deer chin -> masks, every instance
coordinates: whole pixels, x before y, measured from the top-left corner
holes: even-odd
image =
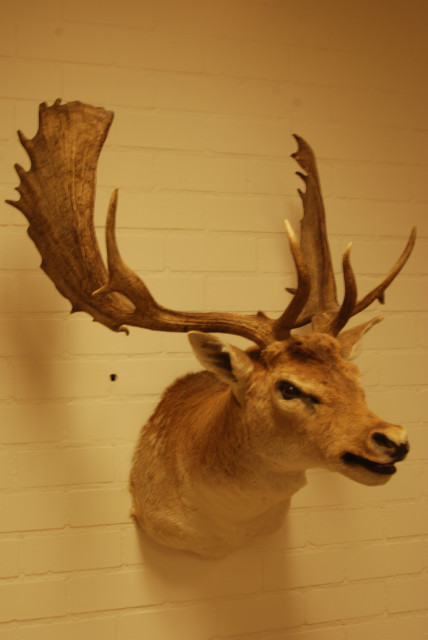
[[[342,456],[342,461],[341,470],[342,474],[362,484],[370,486],[385,484],[396,472],[396,468],[394,464],[388,463],[379,463],[355,454],[348,452]]]

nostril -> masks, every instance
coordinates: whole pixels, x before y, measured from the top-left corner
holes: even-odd
[[[404,459],[407,455],[409,451],[409,444],[405,443],[398,446],[397,447],[394,457],[396,462]]]
[[[383,434],[381,433],[375,433],[371,436],[374,442],[382,447],[393,450],[397,449],[397,445]]]
[[[372,436],[372,440],[378,445],[385,449],[387,449],[390,456],[396,462],[404,459],[409,451],[409,447],[408,443],[397,444],[381,433],[374,433]]]

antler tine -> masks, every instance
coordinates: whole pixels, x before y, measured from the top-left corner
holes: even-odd
[[[344,327],[352,315],[354,310],[357,297],[357,286],[355,276],[350,261],[351,242],[346,249],[342,259],[345,290],[344,298],[341,306],[338,312],[330,322],[324,331],[324,332],[334,336],[337,336]]]
[[[416,239],[416,227],[413,227],[410,234],[409,239],[403,252],[392,268],[382,281],[382,282],[359,301],[355,305],[352,315],[355,315],[365,309],[377,299],[382,304],[384,304],[385,298],[385,292],[387,288],[392,282],[404,266],[411,254],[415,245]]]
[[[416,228],[414,227],[411,232],[408,242],[402,254],[390,271],[381,283],[370,292],[361,300],[357,303],[357,288],[354,274],[350,262],[349,256],[351,244],[349,245],[343,257],[343,268],[345,287],[345,296],[341,307],[338,312],[328,324],[321,330],[336,337],[344,327],[350,318],[367,308],[377,299],[383,304],[386,289],[391,283],[401,270],[407,261],[414,247],[416,238]]]
[[[115,234],[117,205],[118,201],[118,190],[116,188],[111,197],[108,210],[106,225],[106,239],[108,274],[108,279],[106,283],[91,294],[95,297],[104,294],[119,292],[130,300],[134,306],[134,310],[128,319],[128,323],[134,324],[136,319],[136,311],[139,310],[139,316],[143,312],[145,318],[149,323],[151,318],[150,312],[154,310],[158,310],[159,307],[144,283],[124,262],[120,254]]]
[[[291,329],[295,327],[296,320],[307,302],[310,294],[311,286],[311,278],[302,253],[293,230],[287,219],[284,222],[289,241],[290,248],[292,253],[297,273],[298,281],[297,289],[287,289],[294,294],[290,303],[284,312],[274,323],[274,330],[277,340],[286,339],[290,334]]]

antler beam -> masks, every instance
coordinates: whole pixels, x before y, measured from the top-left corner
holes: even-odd
[[[144,283],[121,259],[115,236],[117,190],[113,193],[109,208],[106,230],[108,269],[104,265],[96,239],[93,219],[97,161],[113,119],[113,113],[78,102],[63,104],[58,100],[50,107],[42,103],[39,113],[39,130],[33,139],[29,140],[19,131],[19,137],[31,160],[31,169],[27,172],[19,165],[15,167],[22,182],[17,189],[21,199],[7,202],[23,212],[30,224],[28,232],[42,255],[42,267],[64,297],[70,300],[73,311],[86,311],[97,321],[116,331],[125,330],[125,325],[164,331],[185,332],[195,329],[207,332],[216,332],[240,335],[262,346],[288,335],[309,293],[309,277],[297,242],[293,233],[288,235],[300,282],[298,291],[279,321],[268,318],[263,312],[252,315],[224,313],[192,313],[175,311],[161,306],[155,300]]]
[[[127,331],[125,325],[172,332],[187,332],[195,329],[205,332],[229,333],[245,337],[262,347],[273,341],[287,339],[292,329],[310,322],[315,330],[337,335],[351,317],[378,299],[383,302],[385,290],[403,267],[413,248],[415,240],[415,228],[402,255],[383,281],[360,301],[356,302],[356,285],[349,258],[349,248],[344,257],[345,298],[339,307],[326,229],[324,208],[315,157],[311,148],[301,137],[295,136],[299,148],[292,155],[306,173],[297,172],[306,184],[306,192],[299,191],[304,207],[300,249],[291,227],[286,224],[289,241],[298,277],[298,289],[289,289],[294,295],[289,305],[277,320],[269,318],[261,311],[252,315],[225,313],[181,312],[165,308],[157,303],[142,280],[125,264],[120,255],[115,235],[117,190],[112,194],[106,224],[107,268],[104,264],[97,242],[93,219],[98,158],[114,117],[112,112],[78,102],[63,104],[58,100],[51,106],[40,104],[38,132],[31,141],[18,131],[19,139],[32,161],[28,173],[18,164],[16,170],[21,181],[17,189],[21,199],[7,202],[23,212],[29,222],[28,232],[42,256],[42,267],[64,297],[70,300],[73,311],[86,311],[97,321],[116,331]]]
[[[323,201],[315,156],[311,148],[301,137],[294,135],[298,145],[298,150],[291,155],[306,173],[297,172],[307,186],[305,191],[298,190],[302,200],[304,213],[301,223],[301,247],[305,262],[309,269],[312,284],[310,295],[297,320],[295,326],[303,326],[311,321],[315,330],[337,336],[350,318],[368,307],[377,299],[383,304],[385,291],[401,270],[407,261],[413,249],[416,238],[416,228],[413,227],[405,249],[400,257],[381,283],[357,302],[357,289],[355,279],[350,262],[350,245],[343,256],[343,268],[345,287],[345,293],[342,305],[338,304],[332,262],[328,242]]]

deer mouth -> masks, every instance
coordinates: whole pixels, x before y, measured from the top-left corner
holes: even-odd
[[[345,453],[342,457],[342,459],[347,465],[352,466],[360,466],[374,473],[385,475],[391,475],[396,472],[396,468],[393,464],[383,463],[378,463],[360,456],[350,453]]]

